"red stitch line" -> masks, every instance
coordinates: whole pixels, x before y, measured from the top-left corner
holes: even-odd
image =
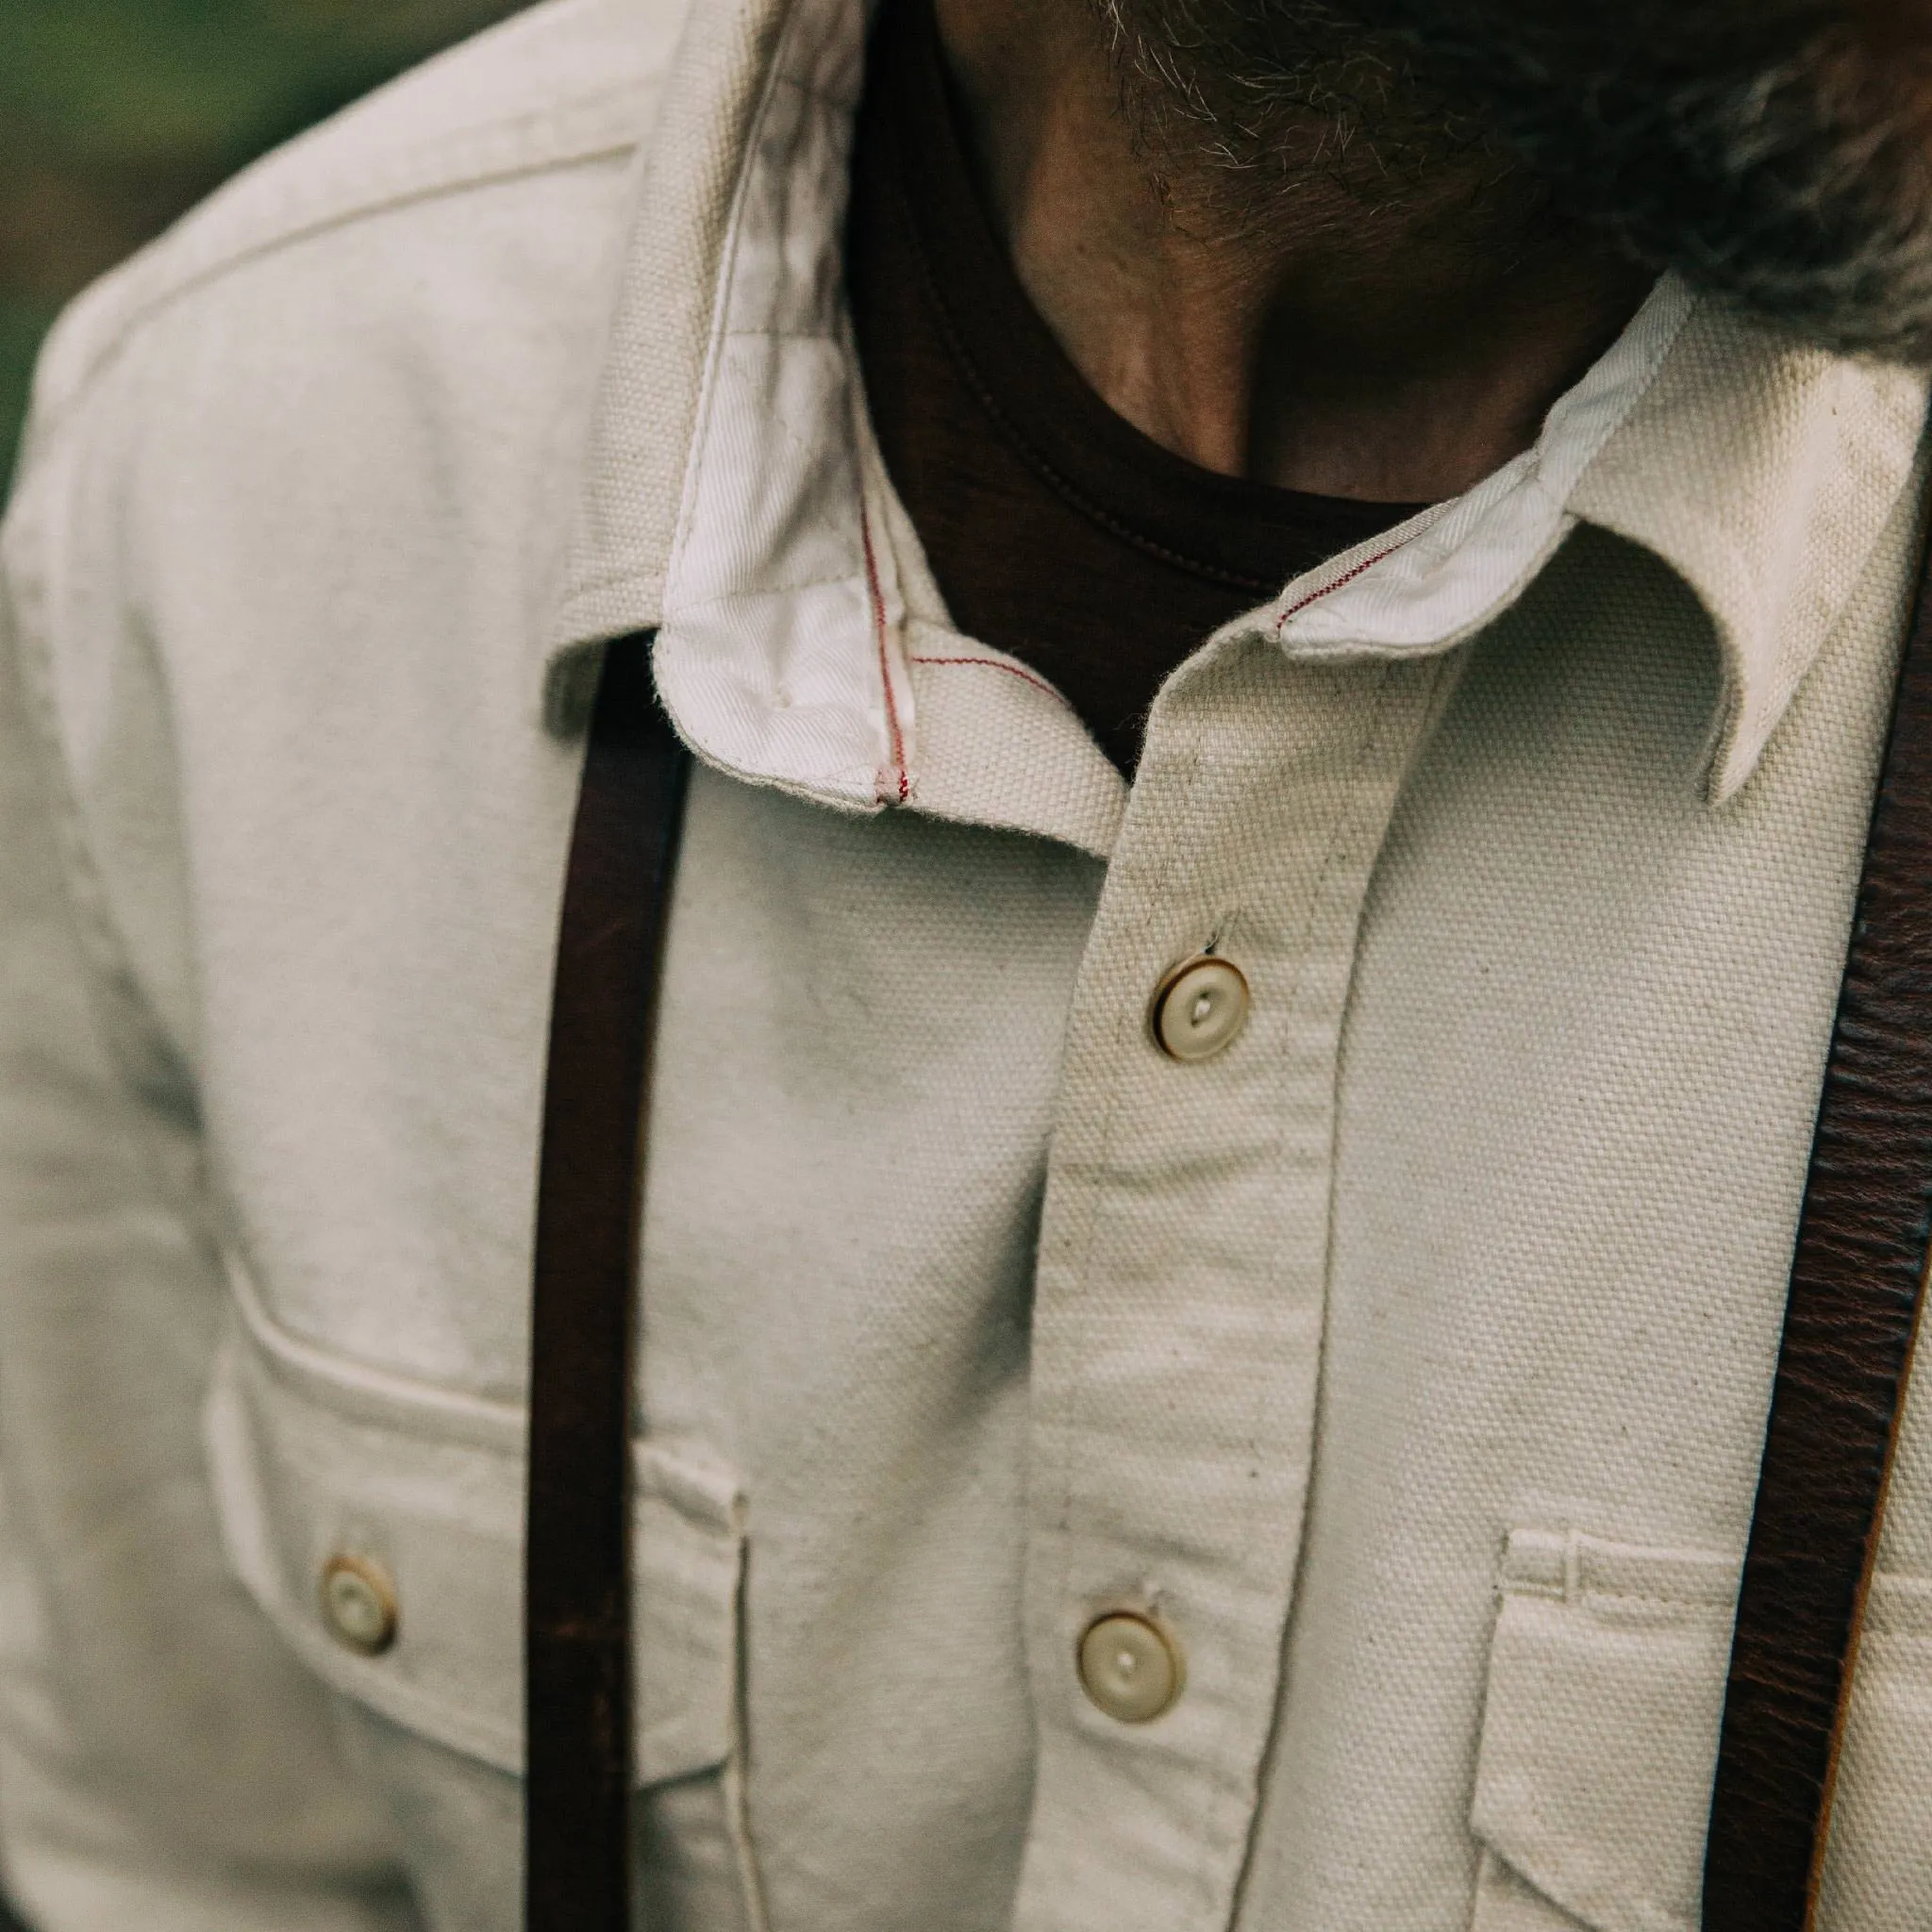
[[[1352,581],[1404,546],[1397,543],[1363,560],[1332,581],[1306,596],[1281,613],[1274,626],[1276,637],[1293,615]]]
[[[861,530],[868,588],[886,708],[891,754],[897,777],[897,802],[905,805],[909,794],[909,775],[906,763],[903,734],[891,679],[888,644],[886,610],[879,581],[868,511],[861,503]]]
[[[971,657],[938,657],[914,654],[909,660],[915,663],[932,665],[962,665],[994,669],[1018,677],[1071,708],[1065,696],[1048,682],[1020,666],[1003,662],[997,659]]]

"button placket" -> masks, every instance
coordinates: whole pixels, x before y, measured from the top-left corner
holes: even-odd
[[[1172,684],[1158,707],[1075,995],[1042,1229],[1034,1328],[1034,1497],[1027,1628],[1041,1736],[1035,1811],[1016,1913],[1019,1932],[1221,1932],[1231,1912],[1270,1727],[1308,1473],[1323,1307],[1336,1055],[1360,906],[1401,778],[1430,714],[1441,665],[1296,665],[1258,641],[1209,654]],[[1186,1689],[1158,1700],[1158,1719],[1136,1717],[1161,1665],[1144,1632],[1102,1628],[1133,1603],[1159,1603],[1162,1627],[1187,1633]]]

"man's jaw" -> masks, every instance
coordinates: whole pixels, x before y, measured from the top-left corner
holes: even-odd
[[[1750,313],[1831,349],[1915,361],[1932,359],[1932,12],[1919,0],[1862,7],[1745,0],[1089,0],[1108,37],[1125,107],[1150,165],[1193,218],[1256,226],[1357,208],[1393,227],[1420,212],[1465,222],[1493,243],[1503,226],[1542,219],[1583,224],[1652,270],[1671,269]]]

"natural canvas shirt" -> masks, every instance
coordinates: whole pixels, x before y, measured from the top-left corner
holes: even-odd
[[[1160,687],[1131,787],[1049,681],[956,623],[869,432],[841,278],[844,211],[868,24],[858,0],[559,0],[482,38],[254,172],[78,304],[51,341],[0,560],[0,1836],[8,1885],[46,1932],[510,1932],[519,1910],[520,1563],[531,1219],[554,933],[598,645],[651,628],[658,693],[698,758],[665,962],[643,1220],[636,1493],[639,1826],[646,1923],[689,1932],[1691,1932],[1724,1674],[1803,1178],[1920,525],[1923,379],[1794,346],[1665,282],[1523,456],[1476,488],[1257,595]],[[1854,1701],[1821,1924],[1830,1932],[1898,1932],[1932,1898],[1932,1423],[1910,1394]],[[1124,1724],[1083,1688],[1080,1640],[1114,1612],[1168,1632],[1186,1684],[1161,1717]],[[1162,977],[1210,946],[1252,989],[1246,1029],[1211,1058],[1168,1058],[1147,1023]],[[391,1592],[393,1641],[370,1649],[323,1588],[344,1561]]]

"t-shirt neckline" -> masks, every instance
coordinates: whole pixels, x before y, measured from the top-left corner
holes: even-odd
[[[929,0],[888,0],[874,58],[891,61],[900,82],[892,91],[899,177],[919,265],[956,363],[1003,438],[1055,493],[1120,539],[1176,567],[1265,598],[1284,582],[1278,560],[1288,546],[1304,553],[1316,534],[1333,555],[1411,516],[1422,505],[1391,505],[1301,492],[1209,470],[1170,451],[1112,409],[1081,375],[1024,291],[983,200]]]

